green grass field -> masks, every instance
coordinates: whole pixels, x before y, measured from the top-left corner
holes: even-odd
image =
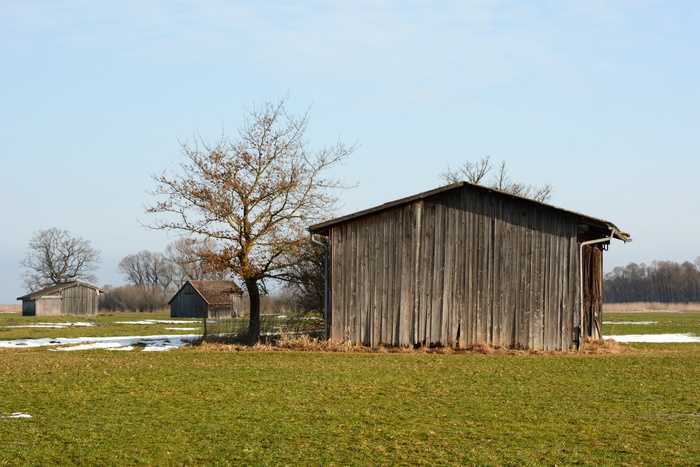
[[[700,344],[646,344],[615,354],[588,355],[573,352],[552,354],[245,352],[183,348],[167,352],[109,351],[51,352],[45,349],[0,349],[0,464],[16,465],[558,465],[699,465],[700,457]],[[664,313],[677,333],[697,330],[698,316],[676,327],[672,315]],[[618,322],[655,321],[644,314],[637,320],[623,313]],[[652,325],[614,324],[618,335],[627,327]],[[18,411],[32,418],[8,418]],[[606,312],[606,321],[615,321],[614,314]]]
[[[174,320],[169,317],[169,313],[109,313],[96,316],[23,316],[19,313],[1,313],[0,318],[0,340],[6,340],[36,338],[71,337],[102,337],[142,335],[184,334],[201,333],[201,320],[187,319]],[[88,323],[92,326],[72,326],[63,328],[41,327],[27,327],[48,324],[61,324],[64,323]],[[139,322],[153,321],[153,324],[121,324]],[[162,323],[158,321],[178,321],[178,324],[172,323]],[[187,328],[180,331],[167,328]]]
[[[655,334],[660,334],[691,333],[700,337],[700,312],[675,313],[669,312],[635,312],[631,313],[604,313],[603,335]]]

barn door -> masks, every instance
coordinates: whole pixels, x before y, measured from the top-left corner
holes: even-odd
[[[582,338],[591,337],[595,339],[602,339],[602,283],[603,279],[602,268],[602,264],[603,252],[599,245],[584,245],[582,251],[583,273],[583,309]]]

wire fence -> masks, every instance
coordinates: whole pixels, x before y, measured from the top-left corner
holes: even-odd
[[[324,333],[323,319],[317,314],[289,313],[285,314],[275,313],[260,313],[260,341],[267,341],[273,340],[283,335],[290,336],[296,336],[307,335],[313,338],[322,338]],[[249,338],[248,330],[249,322],[249,316],[228,319],[203,319],[203,340],[210,342],[246,342]]]

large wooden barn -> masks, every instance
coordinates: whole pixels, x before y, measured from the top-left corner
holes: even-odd
[[[327,292],[330,337],[371,345],[385,344],[410,346],[436,344],[469,347],[478,344],[542,350],[562,350],[578,348],[582,339],[602,335],[602,254],[612,239],[632,241],[612,223],[492,189],[461,182],[309,227],[311,233],[328,237],[329,284]]]
[[[223,280],[190,280],[183,285],[169,302],[172,317],[204,318],[219,319],[230,318],[241,314],[243,292],[235,282]]]
[[[72,281],[48,287],[21,297],[16,298],[22,301],[22,316],[29,316],[86,315],[98,315],[98,295],[105,292],[94,286],[77,281]]]

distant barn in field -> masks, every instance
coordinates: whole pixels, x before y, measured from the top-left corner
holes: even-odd
[[[98,295],[105,292],[97,287],[77,281],[72,281],[51,286],[16,299],[22,301],[22,316],[48,316],[71,315],[98,315]]]
[[[476,344],[532,349],[561,350],[577,348],[583,338],[602,336],[602,254],[612,239],[632,240],[612,223],[485,187],[460,182],[312,226],[311,234],[327,236],[329,253],[328,322],[331,337],[372,345],[383,343],[408,346],[436,344],[470,347]]]
[[[235,282],[223,280],[190,280],[183,285],[169,302],[172,317],[203,318],[220,319],[240,316],[242,305],[242,290]]]

